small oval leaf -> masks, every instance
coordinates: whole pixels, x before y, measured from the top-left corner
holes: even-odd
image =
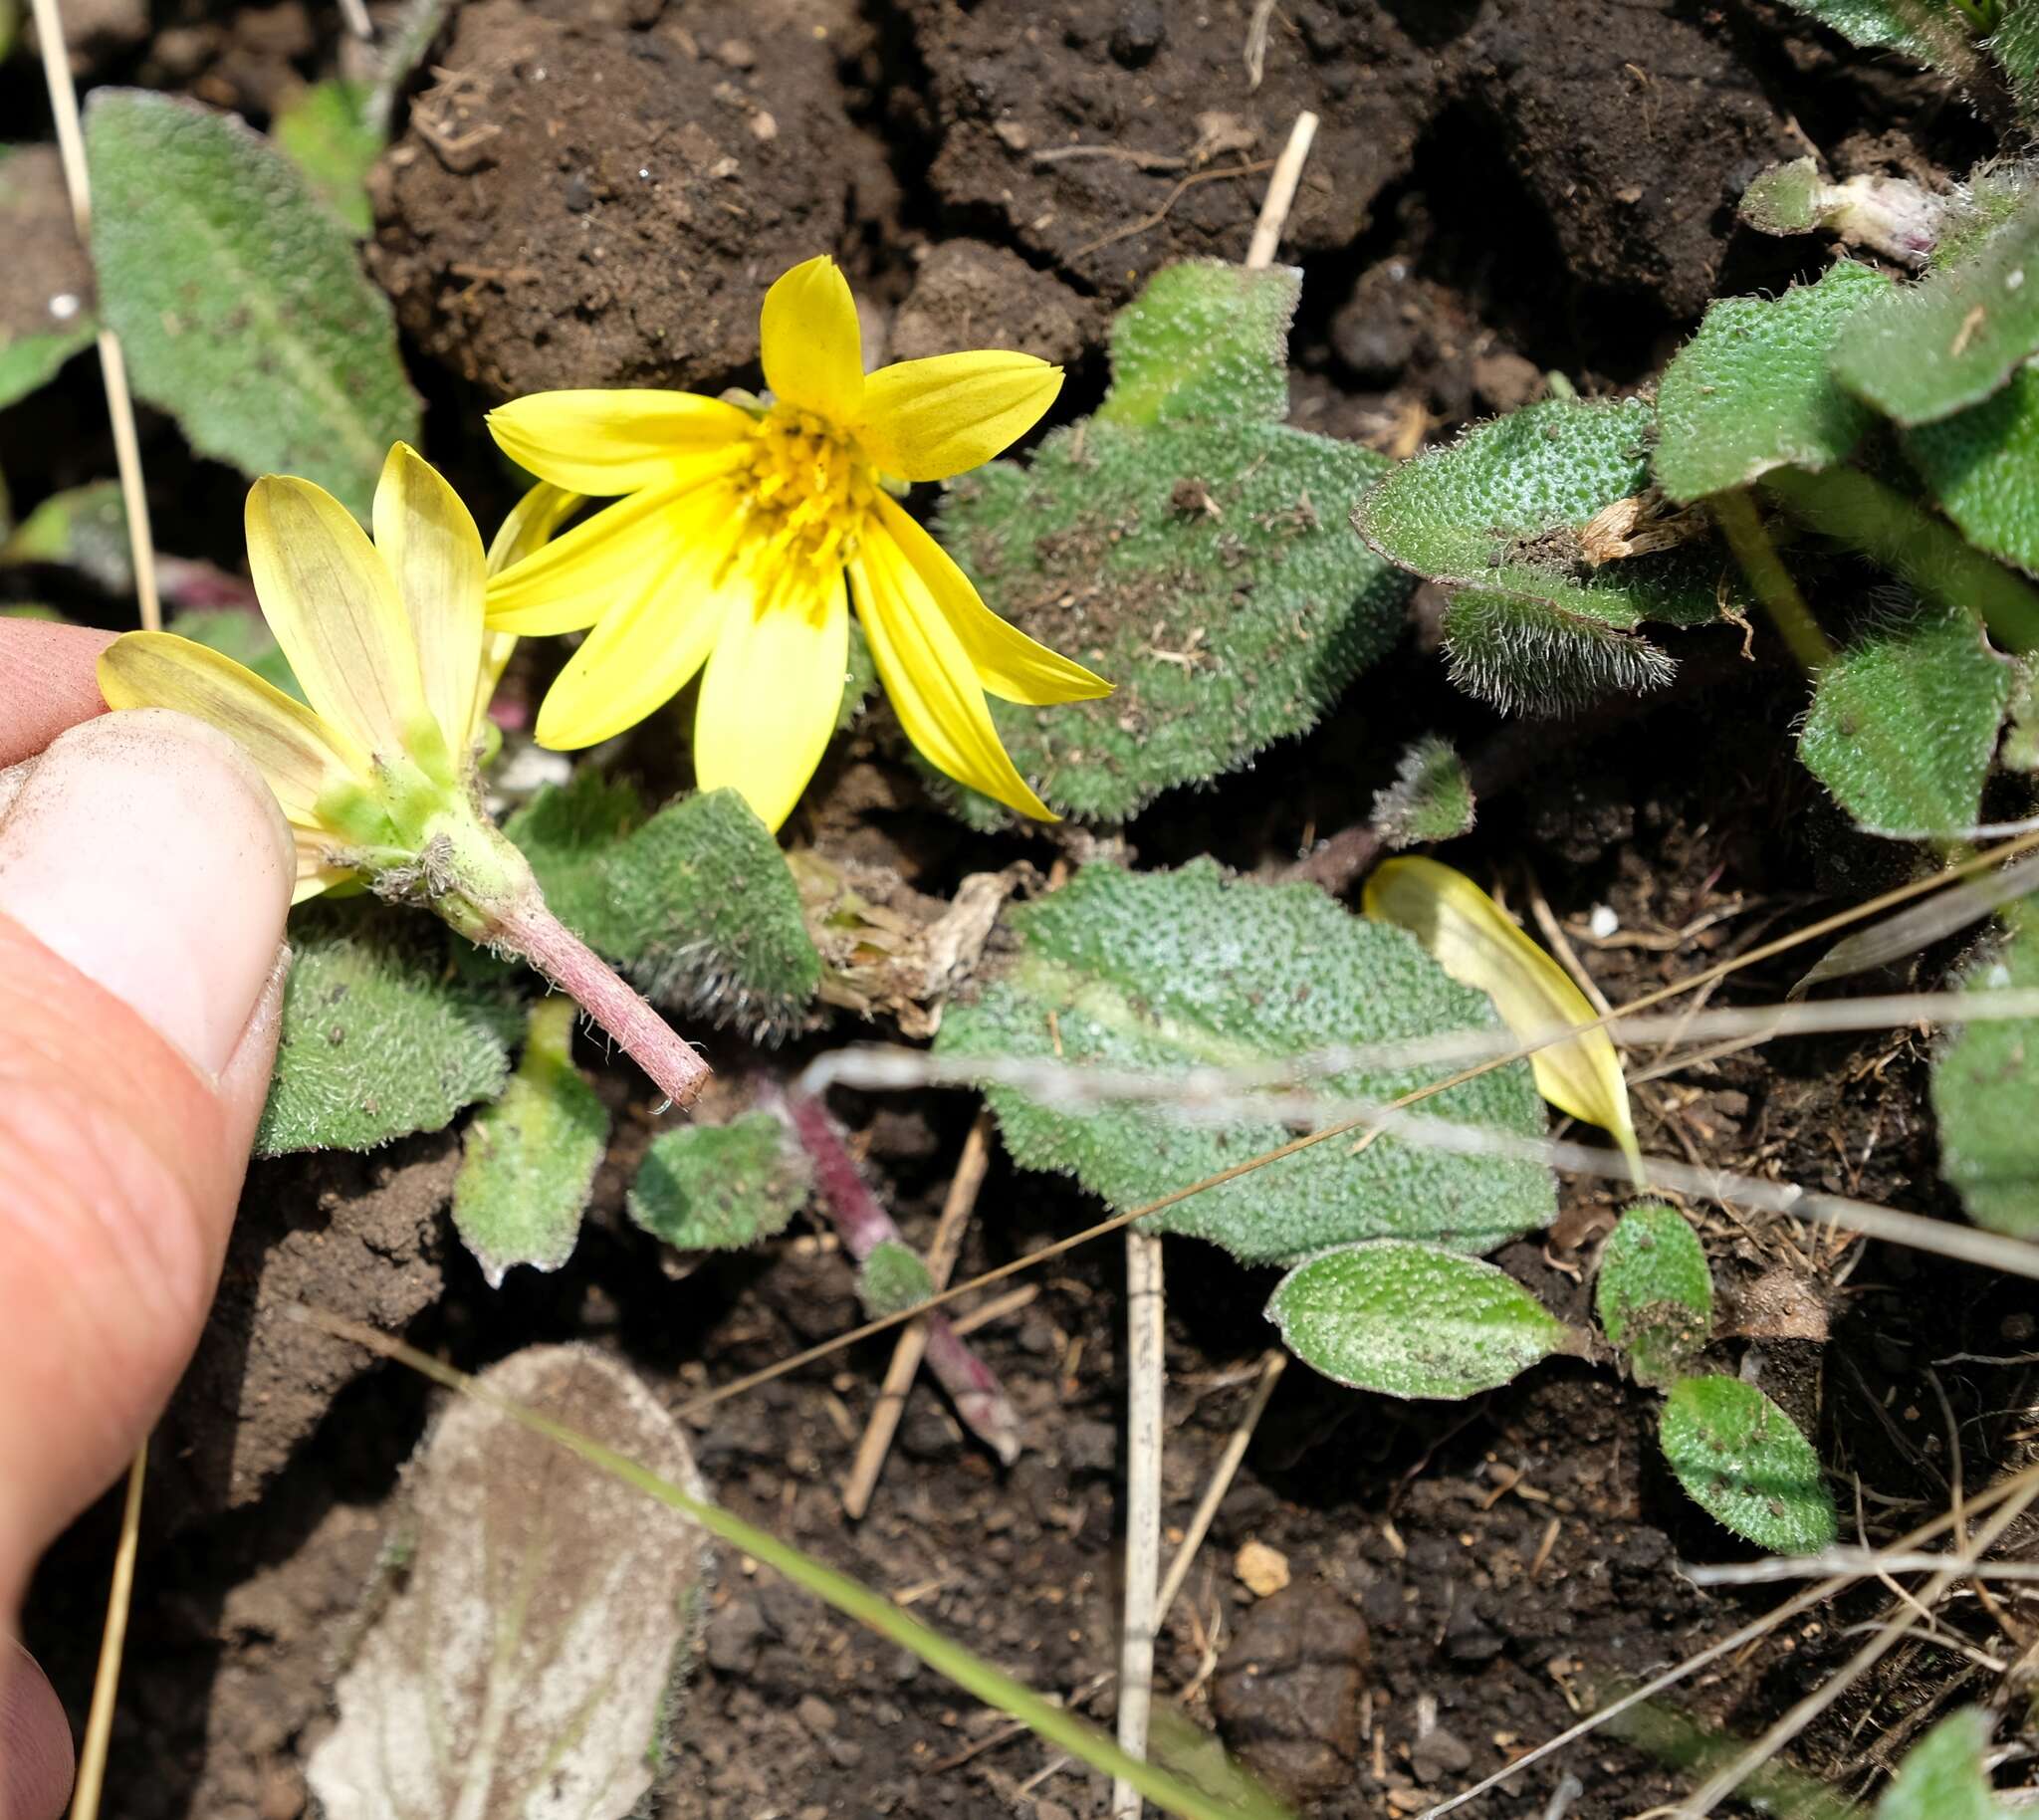
[[[1347,1386],[1409,1398],[1461,1399],[1500,1385],[1552,1353],[1571,1349],[1571,1332],[1501,1269],[1443,1248],[1402,1241],[1379,1241],[1326,1251],[1291,1270],[1276,1287],[1265,1309],[1291,1351],[1319,1373]]]
[[[1385,861],[1368,877],[1362,901],[1366,916],[1408,929],[1454,980],[1487,994],[1508,1028],[1526,1041],[1546,1035],[1554,1027],[1596,1024],[1599,1015],[1554,961],[1530,940],[1472,879],[1440,862],[1422,857],[1402,857]],[[1529,1057],[1538,1089],[1552,1105],[1607,1130],[1634,1164],[1641,1162],[1621,1063],[1605,1028],[1593,1028],[1565,1041],[1550,1044]]]
[[[627,1212],[637,1225],[683,1251],[740,1250],[781,1232],[805,1203],[811,1190],[811,1168],[805,1155],[786,1142],[781,1122],[768,1112],[750,1112],[724,1126],[682,1125],[659,1135],[651,1144],[626,1199]]]
[[[1783,1410],[1758,1388],[1733,1378],[1714,1375],[1682,1380],[1671,1389],[1662,1416],[1660,1435],[1667,1458],[1686,1492],[1719,1522],[1745,1538],[1777,1553],[1812,1553],[1831,1545],[1837,1533],[1837,1514],[1814,1449]]]
[[[1999,1802],[1981,1763],[1991,1738],[1992,1721],[1981,1707],[1960,1709],[1936,1723],[1907,1756],[1876,1809],[1876,1820],[2009,1820],[2012,1809]]]
[[[1596,1313],[1611,1342],[1628,1353],[1638,1381],[1663,1388],[1675,1382],[1706,1345],[1712,1320],[1712,1283],[1702,1247],[1683,1215],[1667,1204],[1651,1202],[1629,1208],[1603,1250],[1596,1291]]]

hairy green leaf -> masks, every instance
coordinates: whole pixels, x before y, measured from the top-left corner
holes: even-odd
[[[859,1296],[869,1318],[880,1319],[930,1299],[936,1289],[925,1261],[913,1251],[900,1241],[886,1240],[879,1243],[860,1265],[857,1278]]]
[[[1434,1245],[1379,1240],[1322,1252],[1291,1270],[1276,1287],[1265,1310],[1291,1352],[1324,1376],[1347,1386],[1408,1398],[1462,1399],[1503,1384],[1551,1353],[1568,1349],[1569,1331],[1510,1276],[1488,1263]]]
[[[942,540],[999,614],[1114,683],[1110,698],[1037,708],[994,702],[993,716],[1019,768],[1056,807],[1086,818],[1125,819],[1163,790],[1233,771],[1272,742],[1307,730],[1358,672],[1383,654],[1399,632],[1408,583],[1356,543],[1343,521],[1353,499],[1388,464],[1361,447],[1286,426],[1284,337],[1297,297],[1297,275],[1193,262],[1163,270],[1113,328],[1115,386],[1094,418],[1046,437],[1029,465],[997,462],[957,481],[940,518]],[[966,794],[960,809],[980,827],[1010,820],[1003,807]]]
[[[1931,1097],[1939,1129],[1941,1174],[1956,1189],[1970,1218],[1980,1225],[2026,1239],[2039,1238],[2039,1121],[2034,1118],[2035,1088],[2039,1088],[2039,1020],[1981,1022],[1955,1028],[1932,1068]],[[2039,931],[2027,914],[2012,918],[2012,935],[1998,956],[1971,971],[1963,983],[1966,990],[2039,989]]]
[[[1783,1410],[1754,1385],[1718,1375],[1683,1379],[1671,1388],[1662,1414],[1660,1435],[1667,1458],[1686,1492],[1725,1527],[1775,1553],[1812,1553],[1831,1545],[1837,1533],[1837,1515],[1814,1450]]]
[[[1712,1281],[1702,1248],[1684,1215],[1664,1203],[1641,1203],[1627,1210],[1603,1250],[1596,1289],[1596,1313],[1611,1342],[1628,1353],[1638,1381],[1665,1389],[1688,1371],[1709,1340],[1712,1320]]]
[[[1981,794],[2015,679],[2010,664],[1990,650],[1973,614],[1950,608],[1927,608],[1892,619],[1864,634],[1821,670],[1799,744],[1801,759],[1851,815],[1872,832],[1915,837],[1955,832],[1978,823]]]
[[[2039,574],[2039,372],[2028,366],[2020,369],[2002,390],[1978,405],[1907,433],[1906,448],[1940,506],[1973,545],[2032,573]]]
[[[1431,735],[1408,747],[1398,765],[1396,781],[1373,798],[1373,824],[1389,847],[1397,848],[1452,839],[1469,831],[1475,821],[1475,806],[1470,777],[1455,747],[1443,737]]]
[[[293,162],[238,120],[175,97],[101,87],[88,100],[85,131],[95,199],[93,245],[106,321],[120,336],[135,393],[175,417],[194,448],[254,475],[279,471],[317,481],[364,519],[389,445],[419,439],[420,407],[400,365],[389,302],[362,276],[350,234],[318,200]]]
[[[74,354],[92,344],[97,335],[89,264],[75,234],[69,200],[56,147],[46,145],[0,146],[0,238],[20,279],[0,288],[0,410],[41,387]]]
[[[1792,6],[1862,48],[1897,50],[1947,75],[1960,75],[1973,64],[1973,54],[1967,47],[1969,28],[1962,10],[1951,0],[1788,0]]]
[[[72,569],[109,593],[124,593],[132,588],[133,576],[125,514],[117,481],[102,481],[60,491],[45,498],[0,545],[0,563],[47,565]]]
[[[1906,1756],[1876,1809],[1876,1820],[2010,1820],[2015,1810],[1998,1800],[1982,1765],[1992,1737],[1993,1721],[1984,1708],[1970,1707],[1953,1712],[1933,1725]]]
[[[784,1127],[771,1112],[753,1112],[722,1126],[687,1124],[662,1133],[651,1144],[627,1198],[627,1209],[636,1224],[683,1251],[739,1250],[783,1231],[811,1195],[811,1167],[803,1151],[786,1141]]]
[[[1891,279],[1869,267],[1844,260],[1831,267],[1816,285],[1795,287],[1776,298],[1732,298],[1713,303],[1696,337],[1675,356],[1660,385],[1654,474],[1667,495],[1685,503],[1748,482],[1781,465],[1820,469],[1846,459],[1873,418],[1867,406],[1840,389],[1828,372],[1828,353],[1851,313],[1890,290]]]
[[[569,1050],[578,1008],[567,998],[539,1000],[529,1012],[523,1057],[501,1096],[478,1112],[466,1130],[463,1164],[455,1183],[452,1212],[457,1230],[492,1287],[500,1287],[509,1267],[525,1263],[544,1272],[556,1269],[571,1254],[607,1139],[609,1120],[605,1107],[573,1066]]]
[[[2002,73],[2021,115],[2028,126],[2039,122],[2039,11],[2024,0],[2014,0],[2003,6],[1999,23],[1986,45]]]
[[[675,1696],[705,1613],[710,1544],[689,1514],[622,1491],[615,1482],[484,1398],[536,1407],[698,1500],[706,1495],[681,1428],[634,1373],[584,1347],[538,1347],[514,1354],[478,1379],[479,1396],[452,1401],[403,1478],[400,1525],[387,1552],[394,1587],[383,1587],[337,1692],[339,1724],[312,1754],[307,1775],[322,1813],[361,1820],[467,1815],[539,1820],[616,1820],[642,1810],[664,1754]]]
[[[368,172],[383,148],[384,134],[368,121],[373,91],[369,84],[335,78],[307,86],[280,109],[273,122],[273,135],[279,147],[300,167],[315,193],[357,238],[367,236],[374,224],[365,185]]]
[[[1021,1057],[1179,1074],[1188,1067],[1266,1063],[1351,1044],[1497,1025],[1485,996],[1456,984],[1404,930],[1354,917],[1309,885],[1272,886],[1232,878],[1206,859],[1174,872],[1132,873],[1104,863],[1087,866],[1063,889],[1010,914],[1021,944],[1009,969],[974,1005],[951,1004],[936,1044],[947,1057]],[[1189,1199],[1155,1219],[1159,1229],[1209,1239],[1253,1261],[1290,1261],[1332,1245],[1386,1237],[1420,1238],[1478,1252],[1549,1222],[1555,1207],[1550,1173],[1535,1162],[1447,1155],[1384,1134],[1365,1144],[1331,1140]],[[1058,1109],[1002,1086],[987,1093],[1014,1156],[1024,1167],[1067,1171],[1119,1210],[1138,1206],[1283,1144],[1292,1135],[1275,1116],[1218,1124],[1172,1119],[1165,1107],[1115,1101],[1090,1112]],[[1424,1112],[1521,1135],[1541,1134],[1544,1119],[1527,1064],[1513,1062],[1425,1101]],[[1324,1093],[1387,1101],[1450,1072],[1435,1067],[1336,1073],[1319,1083]]]
[[[1833,346],[1832,369],[1841,384],[1902,424],[1915,426],[1947,417],[1992,395],[2039,346],[2039,192],[2034,192],[1958,259],[1863,307],[1845,326]]]
[[[1600,562],[1580,535],[1603,510],[1649,491],[1652,407],[1641,399],[1582,400],[1559,397],[1470,429],[1454,443],[1396,467],[1361,498],[1353,520],[1368,544],[1393,563],[1442,586],[1453,597],[1445,626],[1453,681],[1505,710],[1555,711],[1613,689],[1660,687],[1673,674],[1672,660],[1634,631],[1645,619],[1696,625],[1717,616],[1721,564],[1708,542]]]
[[[414,1131],[440,1129],[466,1104],[498,1093],[509,1073],[509,1048],[520,1020],[502,974],[485,970],[433,920],[368,904],[314,901],[295,912],[289,926],[294,958],[285,996],[275,1072],[254,1145],[258,1155],[327,1148],[365,1150]]]
[[[776,842],[736,791],[725,790],[679,798],[646,817],[637,792],[584,766],[566,786],[545,789],[507,822],[505,831],[525,851],[556,914],[657,1002],[773,1041],[799,1025],[820,982],[820,959],[804,926],[796,885]]]

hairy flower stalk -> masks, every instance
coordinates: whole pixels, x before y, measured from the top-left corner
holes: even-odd
[[[845,1249],[860,1264],[883,1243],[905,1244],[899,1229],[863,1177],[836,1122],[819,1099],[793,1087],[765,1102],[785,1124],[811,1162],[815,1187]],[[998,1378],[960,1335],[946,1315],[938,1311],[925,1316],[927,1335],[926,1361],[967,1426],[1009,1467],[1020,1454],[1020,1419]]]
[[[851,600],[878,674],[909,738],[936,769],[1033,818],[1055,819],[1005,753],[985,697],[1040,706],[1108,695],[1111,685],[997,618],[963,571],[893,497],[909,483],[944,480],[987,462],[1036,423],[1058,393],[1061,369],[1021,352],[973,351],[907,361],[864,373],[854,298],[832,260],[817,257],[781,276],[764,299],[760,336],[770,402],[649,389],[553,391],[526,396],[490,413],[488,426],[507,455],[562,491],[616,502],[505,568],[488,588],[489,624],[505,633],[538,634],[592,628],[545,698],[535,730],[541,745],[567,750],[596,744],[645,719],[700,673],[691,755],[701,789],[736,788],[770,828],[783,824],[818,764],[839,717],[847,665]]]
[[[176,708],[223,730],[245,747],[277,796],[297,840],[296,902],[343,885],[430,910],[476,943],[518,955],[575,1000],[678,1105],[692,1102],[708,1076],[706,1064],[648,1004],[550,912],[525,857],[483,809],[477,768],[490,737],[487,706],[515,638],[483,626],[486,575],[550,536],[573,497],[542,484],[519,503],[486,559],[471,517],[443,479],[404,444],[391,449],[373,504],[373,544],[332,496],[302,479],[266,476],[250,492],[246,513],[249,556],[260,605],[311,706],[304,705],[218,652],[168,633],[126,633],[100,658],[100,687],[112,709]]]

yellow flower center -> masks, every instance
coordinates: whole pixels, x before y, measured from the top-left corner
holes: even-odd
[[[750,532],[763,543],[761,560],[769,565],[805,564],[827,569],[838,569],[854,551],[858,535],[878,493],[876,474],[855,441],[819,416],[784,403],[776,405],[755,425],[739,476]]]

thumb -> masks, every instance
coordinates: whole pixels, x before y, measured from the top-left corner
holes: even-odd
[[[265,783],[232,740],[194,721],[160,710],[99,717],[58,737],[41,757],[1,777],[0,843],[0,1324],[9,1365],[0,1376],[0,1651],[36,1552],[116,1475],[162,1407],[198,1336],[213,1290],[273,1057],[282,980],[282,935],[295,869],[292,837]]]

